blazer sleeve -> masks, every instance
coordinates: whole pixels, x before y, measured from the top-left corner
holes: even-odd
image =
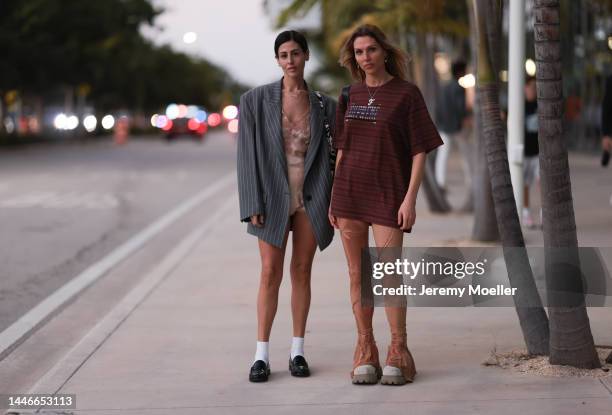
[[[239,129],[238,133],[237,156],[237,166],[240,218],[241,222],[250,222],[250,217],[254,215],[263,214],[262,191],[258,173],[255,133],[255,123],[252,110],[247,95],[241,95],[240,104]]]

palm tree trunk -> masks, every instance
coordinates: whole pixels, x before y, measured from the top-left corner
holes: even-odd
[[[485,241],[490,242],[499,240],[499,233],[495,213],[491,189],[491,185],[485,151],[485,144],[482,129],[481,104],[480,100],[477,95],[475,99],[473,114],[474,118],[474,129],[476,150],[475,165],[472,181],[474,199],[473,203],[474,217],[474,223],[472,231],[472,239],[478,241]],[[467,0],[468,12],[470,24],[471,38],[472,62],[477,63],[477,58],[478,43],[477,38],[477,26],[474,20],[474,13],[472,0]]]
[[[585,304],[578,253],[578,247],[567,150],[562,134],[563,130],[562,124],[563,104],[559,14],[559,0],[535,0],[535,21],[534,25],[539,127],[539,139],[541,173],[544,237],[544,243],[546,255],[546,279],[549,292],[550,338],[550,363],[569,365],[582,368],[598,368],[600,364],[595,347]],[[571,298],[562,295],[568,288],[572,293]]]
[[[477,90],[482,112],[483,132],[496,216],[503,247],[510,285],[517,288],[517,293],[513,298],[525,342],[529,353],[543,355],[548,354],[549,336],[548,321],[537,290],[527,255],[516,206],[510,175],[505,137],[505,130],[500,118],[499,99],[499,86],[496,72],[492,66],[490,50],[493,45],[489,44],[489,38],[499,39],[499,34],[494,31],[501,31],[501,26],[495,16],[496,0],[473,0],[478,36],[478,79]],[[488,24],[496,26],[493,28],[487,28]]]

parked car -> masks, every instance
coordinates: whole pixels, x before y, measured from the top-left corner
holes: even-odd
[[[208,129],[206,122],[200,122],[194,118],[177,118],[173,120],[167,120],[170,124],[169,128],[164,128],[166,141],[172,141],[182,137],[192,138],[201,142],[203,142]]]

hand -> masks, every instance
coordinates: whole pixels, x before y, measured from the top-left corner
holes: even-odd
[[[255,215],[251,216],[251,223],[255,226],[259,228],[262,228],[264,224],[264,215],[262,214],[258,214],[260,215]]]
[[[410,201],[404,200],[400,207],[398,211],[397,220],[398,220],[398,224],[402,230],[408,230],[414,225],[416,218],[415,203]]]
[[[331,210],[331,205],[328,211],[328,218],[331,225],[333,227],[336,229],[339,229],[338,221],[336,216],[332,215]]]

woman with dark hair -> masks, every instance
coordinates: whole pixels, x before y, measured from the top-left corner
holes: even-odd
[[[292,253],[290,269],[292,286],[291,303],[293,322],[293,338],[289,361],[289,370],[293,376],[304,377],[310,374],[303,350],[305,330],[311,295],[311,267],[317,246],[322,250],[329,245],[333,237],[333,230],[327,218],[332,181],[329,165],[330,160],[325,121],[333,125],[335,101],[309,90],[304,78],[304,67],[309,58],[308,44],[303,35],[295,31],[285,31],[277,36],[274,46],[275,58],[284,75],[279,81],[252,89],[241,96],[237,164],[241,222],[247,222],[247,233],[257,236],[261,261],[261,271],[257,304],[258,338],[254,362],[250,370],[249,379],[254,382],[267,381],[270,371],[268,352],[268,343],[272,325],[277,309],[279,288],[282,279],[285,250],[289,232],[292,229]]]
[[[361,301],[361,251],[368,246],[368,233],[371,226],[376,246],[380,248],[401,248],[403,241],[403,232],[410,232],[416,218],[415,203],[424,172],[426,153],[441,145],[442,141],[430,117],[421,93],[417,87],[406,80],[407,56],[388,41],[384,33],[376,26],[364,25],[357,28],[348,38],[341,50],[340,64],[349,70],[356,83],[351,84],[347,100],[341,96],[337,111],[334,144],[338,153],[329,219],[333,226],[340,230],[348,266],[352,307],[356,322],[358,335],[351,375],[352,383],[375,383],[380,379],[382,384],[402,384],[412,381],[416,373],[414,362],[407,347],[406,326],[406,306],[386,306],[385,310],[391,333],[391,343],[388,349],[385,366],[382,370],[372,328],[373,307]]]

